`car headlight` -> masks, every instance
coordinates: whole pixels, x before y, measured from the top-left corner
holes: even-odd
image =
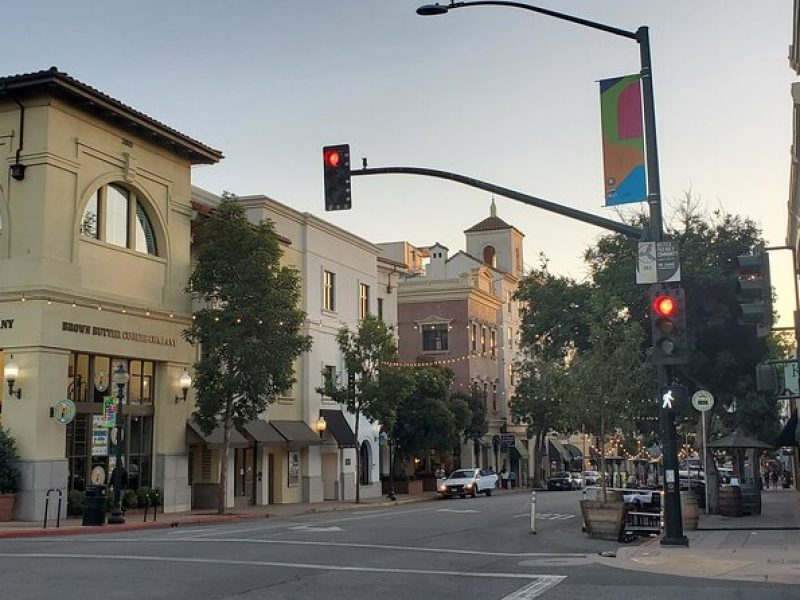
[[[443,492],[447,490],[447,486],[443,484],[442,483],[439,487],[439,491],[441,491]]]
[[[471,489],[474,485],[474,483],[472,482],[468,483],[467,483],[465,487],[468,489]]]

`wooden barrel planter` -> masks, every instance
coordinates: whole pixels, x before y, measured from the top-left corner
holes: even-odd
[[[760,490],[753,486],[741,486],[742,508],[743,514],[760,515],[762,511],[762,506]]]
[[[625,514],[625,504],[621,501],[611,501],[603,502],[599,500],[581,500],[580,506],[587,533],[593,538],[618,540],[621,533]]]
[[[697,497],[692,490],[681,491],[681,508],[683,528],[684,530],[693,531],[698,529],[698,522],[699,514]]]
[[[740,487],[736,486],[721,486],[719,492],[719,507],[720,515],[731,517],[739,517],[743,515],[742,496]]]

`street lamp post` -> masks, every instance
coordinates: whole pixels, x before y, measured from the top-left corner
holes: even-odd
[[[108,524],[125,524],[125,519],[122,514],[121,501],[121,490],[123,482],[122,451],[122,446],[124,442],[124,419],[123,412],[124,390],[129,380],[129,375],[123,363],[119,363],[114,370],[112,378],[113,383],[117,386],[117,409],[115,417],[116,440],[115,449],[115,467],[112,473],[112,477],[114,486],[114,496],[111,514],[108,519]]]
[[[452,2],[448,5],[432,4],[419,7],[416,12],[424,17],[445,14],[454,9],[481,6],[494,6],[518,8],[534,12],[636,41],[640,50],[640,71],[642,90],[642,104],[645,140],[649,219],[649,227],[645,235],[649,241],[659,242],[662,238],[662,215],[652,73],[648,26],[641,26],[634,32],[528,4],[518,2],[498,0],[478,0],[470,2]],[[665,534],[661,541],[662,545],[688,545],[688,540],[683,534],[678,477],[678,464],[674,422],[672,414],[662,410],[662,433],[667,436],[663,441],[663,457],[665,473],[671,471],[675,481],[665,485],[664,507],[665,521]],[[658,388],[654,400],[659,403],[660,392],[672,379],[671,366],[656,363]]]

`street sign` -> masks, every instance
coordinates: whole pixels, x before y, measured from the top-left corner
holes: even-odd
[[[705,390],[699,390],[692,395],[692,404],[695,409],[701,412],[704,412],[711,409],[714,404],[714,398],[712,394]]]
[[[636,274],[636,284],[642,284],[681,282],[681,277],[678,241],[664,241],[662,242],[638,242]]]
[[[503,446],[509,447],[513,447],[515,444],[515,434],[502,433],[501,436],[501,442]]]
[[[108,456],[108,443],[109,437],[108,430],[105,425],[104,418],[102,415],[93,415],[92,422],[92,435],[91,456]]]

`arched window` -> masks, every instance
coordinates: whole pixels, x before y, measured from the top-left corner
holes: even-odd
[[[370,478],[371,468],[370,447],[367,441],[361,442],[360,451],[360,485],[367,485],[371,483]]]
[[[142,202],[134,192],[115,184],[110,184],[97,189],[88,202],[81,219],[80,232],[82,236],[101,240],[107,243],[152,255],[158,255],[155,232]]]
[[[496,268],[496,251],[494,247],[488,244],[483,251],[483,259],[484,263],[491,266]]]

